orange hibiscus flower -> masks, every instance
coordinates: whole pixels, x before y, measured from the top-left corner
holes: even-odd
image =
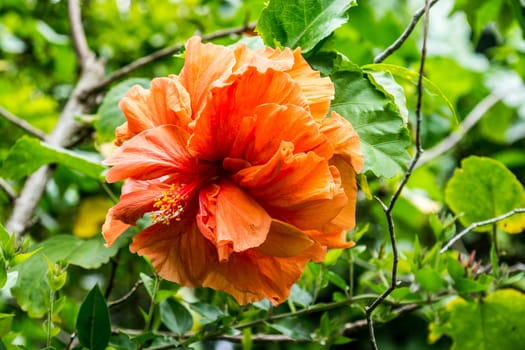
[[[202,44],[197,36],[187,42],[185,64],[179,75],[153,79],[149,90],[135,85],[119,103],[128,121],[116,130],[116,144],[120,146],[104,163],[112,166],[105,177],[110,182],[125,180],[119,203],[109,210],[102,230],[108,247],[131,225],[148,213],[153,224],[134,237],[130,250],[149,258],[161,277],[188,286],[205,286],[230,293],[241,304],[267,298],[275,304],[283,302],[309,261],[322,261],[327,247],[353,247],[353,242],[346,242],[346,232],[355,225],[354,219],[356,192],[355,173],[362,168],[363,159],[359,146],[359,139],[351,124],[336,113],[327,116],[334,89],[331,81],[310,68],[298,49],[268,49],[253,51],[241,43],[233,50],[213,44]]]

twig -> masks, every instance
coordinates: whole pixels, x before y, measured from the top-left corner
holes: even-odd
[[[379,54],[374,58],[374,63],[379,63],[381,62],[397,50],[405,42],[412,32],[420,18],[422,17],[425,12],[426,6],[424,6],[416,11],[413,16],[411,21],[404,31],[389,47]],[[430,8],[440,0],[432,0],[428,7]]]
[[[94,99],[81,99],[81,96],[85,96],[85,91],[90,91],[94,85],[101,81],[104,73],[104,66],[102,61],[97,61],[93,54],[86,54],[82,51],[82,56],[78,57],[81,70],[79,79],[62,112],[58,121],[53,131],[45,140],[53,146],[68,147],[74,144],[76,135],[85,127],[76,121],[75,117],[87,113],[95,103]],[[31,222],[31,218],[36,207],[43,194],[45,187],[53,172],[53,168],[48,165],[42,167],[28,178],[19,196],[15,201],[12,213],[6,224],[6,229],[19,238]],[[71,23],[78,23],[80,14],[77,1],[70,1],[68,6],[77,8],[69,10],[70,20]],[[77,36],[83,34],[83,30],[75,33],[74,40],[81,40],[74,45],[79,47],[84,48],[82,43],[86,40]]]
[[[136,291],[142,284],[143,286],[143,282],[142,280],[138,280],[126,294],[120,298],[112,301],[108,302],[108,308],[111,308],[121,304],[128,300]]]
[[[285,335],[273,334],[257,333],[252,335],[252,341],[257,342],[298,342],[296,343],[310,342],[310,340],[296,339]],[[340,335],[350,335],[367,327],[367,319],[361,319],[355,321],[346,323],[340,332]],[[206,340],[225,340],[237,342],[242,341],[242,335],[229,335],[222,333],[209,333],[199,338],[199,341]],[[165,331],[155,331],[156,335],[179,339],[186,339],[190,340],[195,339],[195,333],[189,333],[182,335],[173,332]],[[419,309],[421,306],[417,304],[408,304],[392,310],[392,313],[400,315]],[[113,328],[111,333],[116,334],[123,333],[134,336],[143,334],[143,330],[139,329]],[[252,321],[257,324],[274,321],[284,317],[278,317],[270,320],[266,319]],[[287,313],[285,317],[295,317],[299,316],[297,311],[296,313]],[[172,345],[161,345],[158,347],[147,349],[165,349]],[[235,329],[240,329],[237,327],[232,327]],[[184,342],[181,346],[185,346]]]
[[[467,132],[480,120],[491,107],[501,100],[501,96],[495,94],[491,94],[487,96],[476,105],[465,118],[457,130],[452,133],[438,144],[425,152],[422,156],[417,166],[419,167],[438,157],[456,146]]]
[[[174,54],[180,51],[185,46],[182,44],[178,44],[161,49],[146,56],[140,58],[117,70],[112,73],[93,87],[93,90],[99,90],[129,74],[133,71],[157,60]],[[231,35],[236,34],[240,34],[254,29],[257,23],[250,23],[243,26],[219,31],[206,35],[201,36],[203,41],[207,41]]]
[[[420,157],[423,152],[421,141],[422,108],[423,90],[423,83],[424,67],[426,56],[426,47],[428,32],[428,27],[430,3],[429,0],[425,0],[424,15],[423,41],[422,43],[421,56],[417,89],[418,93],[416,109],[416,122],[415,145],[416,151],[397,189],[392,196],[388,207],[380,200],[378,200],[384,211],[388,224],[389,234],[391,243],[393,258],[391,283],[387,289],[377,298],[371,304],[366,307],[366,318],[369,330],[370,341],[371,345],[374,350],[378,349],[375,337],[372,316],[373,311],[397,288],[397,283],[398,252],[395,231],[395,227],[392,212],[401,193],[413,172]]]
[[[92,58],[93,54],[89,48],[87,42],[84,30],[82,24],[82,20],[80,10],[80,6],[78,0],[68,0],[68,13],[71,29],[71,33],[74,49],[78,59],[78,62],[82,69],[86,69],[85,65],[87,65]]]
[[[29,123],[14,115],[0,105],[0,115],[11,123],[22,129],[31,135],[43,140],[46,138],[46,134],[40,130],[34,127]]]
[[[525,213],[525,208],[516,208],[506,213],[493,218],[473,223],[452,238],[447,243],[440,251],[440,253],[444,253],[446,251],[456,242],[468,233],[479,227],[484,225],[493,224],[519,213]]]

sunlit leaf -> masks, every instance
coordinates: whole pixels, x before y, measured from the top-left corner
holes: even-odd
[[[513,173],[508,170],[504,165],[494,159],[472,156],[461,161],[461,168],[455,170],[454,174],[447,184],[445,191],[445,201],[455,214],[461,215],[460,220],[463,225],[467,226],[473,223],[489,219],[501,215],[521,206],[524,204],[524,194],[522,186]],[[519,233],[525,228],[525,214],[519,214],[509,220],[500,221],[497,226],[510,233]],[[490,230],[490,225],[479,227],[477,231],[485,231]]]
[[[409,83],[413,85],[417,85],[419,77],[419,73],[401,66],[381,63],[379,64],[369,64],[362,67],[363,70],[377,72],[388,72],[400,83]],[[423,88],[426,93],[437,96],[442,99],[442,100],[449,109],[454,120],[457,120],[455,109],[450,101],[437,85],[427,78],[423,76]]]
[[[452,350],[505,349],[514,349],[519,344],[525,344],[525,321],[523,317],[523,310],[525,310],[525,295],[515,290],[508,289],[496,291],[481,300],[473,299],[467,300],[459,297],[450,302],[446,307],[450,315],[448,322],[440,328],[442,332],[450,336],[453,340]]]
[[[80,308],[76,324],[77,335],[80,342],[84,347],[94,350],[104,350],[106,347],[109,341],[111,333],[111,327],[108,309],[106,302],[97,284],[89,293]]]
[[[268,46],[279,46],[295,48],[300,46],[303,52],[308,52],[314,48],[319,42],[328,36],[337,28],[347,22],[346,11],[352,6],[356,4],[356,0],[342,0],[338,1],[326,0],[300,0],[296,1],[280,0],[271,0],[262,12],[256,29]]]
[[[100,164],[100,162],[90,159],[72,151],[52,146],[32,137],[22,136],[11,149],[3,163],[1,171],[6,178],[19,179],[31,174],[43,165],[57,163],[81,172],[95,179],[101,179],[105,167]]]

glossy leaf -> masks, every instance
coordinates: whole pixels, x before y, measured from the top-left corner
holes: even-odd
[[[346,11],[352,6],[356,4],[355,0],[342,0],[338,1],[326,0],[301,0],[297,1],[277,0],[271,0],[262,12],[256,29],[268,46],[279,46],[295,48],[300,46],[303,52],[309,52],[322,40],[328,36],[336,29],[347,22]]]
[[[453,212],[460,216],[460,220],[463,225],[467,226],[473,223],[493,218],[508,212],[523,205],[524,201],[524,194],[522,186],[513,173],[508,170],[504,165],[494,159],[472,156],[461,161],[461,169],[456,169],[453,176],[446,185],[445,198],[447,204]],[[507,220],[500,221],[497,226],[510,233],[521,232],[525,227],[525,214],[519,214]],[[477,229],[480,231],[490,230],[490,224]]]
[[[409,83],[415,86],[418,82],[419,76],[418,72],[406,68],[401,66],[381,63],[379,64],[369,64],[362,67],[362,70],[376,72],[387,72],[391,74],[398,83],[403,83],[401,82]],[[423,76],[423,88],[425,93],[437,96],[443,101],[450,111],[455,122],[457,120],[455,109],[451,102],[438,86],[429,79]]]
[[[83,173],[94,179],[101,179],[105,167],[100,164],[100,162],[87,158],[75,152],[57,147],[52,146],[32,137],[22,136],[10,150],[2,166],[2,174],[7,178],[16,179],[20,179],[35,172],[40,167],[47,164],[56,163],[60,164]]]
[[[362,150],[365,160],[364,171],[372,171],[376,176],[390,178],[404,171],[410,158],[407,149],[410,143],[408,131],[396,107],[387,96],[373,86],[361,73],[353,71],[338,71],[331,76],[335,85],[336,95],[331,108],[350,121],[360,137]]]
[[[109,314],[106,302],[97,284],[89,293],[80,308],[76,324],[76,328],[79,341],[85,347],[94,350],[104,350],[109,342],[111,330]]]

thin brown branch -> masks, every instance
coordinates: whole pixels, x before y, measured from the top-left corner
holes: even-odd
[[[84,70],[91,60],[94,55],[89,48],[87,42],[84,30],[82,25],[82,21],[79,0],[68,0],[68,12],[69,20],[71,28],[71,33],[73,45],[78,61],[79,66]]]
[[[374,58],[374,63],[380,63],[402,46],[402,45],[408,38],[411,34],[418,22],[425,12],[426,6],[424,6],[417,10],[414,14],[411,21],[400,36],[386,49]],[[440,0],[432,0],[429,5],[429,9],[439,1]]]
[[[138,280],[126,294],[120,298],[112,301],[108,302],[108,308],[111,308],[121,304],[127,301],[136,291],[142,284],[143,286],[143,282],[142,280]]]
[[[183,48],[184,44],[178,44],[161,49],[146,56],[142,57],[115,71],[108,76],[92,88],[95,90],[99,90],[131,73],[132,72],[142,67],[155,61],[177,53]],[[203,41],[208,41],[224,37],[235,34],[240,34],[244,32],[253,30],[257,23],[250,23],[243,26],[219,31],[206,35],[201,36]]]
[[[422,156],[417,166],[419,167],[447,152],[457,145],[468,131],[486,114],[489,109],[502,99],[501,97],[495,94],[491,94],[487,96],[476,105],[464,119],[458,129],[452,133],[438,144],[425,152]]]
[[[449,249],[453,244],[459,240],[464,236],[475,229],[482,226],[490,224],[494,224],[500,221],[520,213],[525,213],[525,208],[517,208],[508,212],[490,219],[485,220],[473,223],[466,228],[460,232],[447,242],[447,243],[440,251],[440,253],[443,253]]]
[[[46,134],[40,130],[32,126],[32,125],[20,118],[19,118],[1,106],[0,107],[0,116],[7,120],[14,125],[22,129],[31,135],[43,140],[46,138]]]
[[[403,178],[392,196],[388,207],[380,201],[385,213],[388,224],[388,228],[391,244],[393,257],[391,283],[388,288],[365,309],[371,346],[374,350],[378,349],[375,337],[372,315],[373,311],[398,287],[397,273],[399,257],[396,239],[395,228],[392,212],[396,203],[413,172],[420,157],[423,152],[421,140],[422,109],[424,68],[426,57],[426,49],[428,33],[429,12],[431,4],[430,0],[425,0],[425,6],[423,10],[424,16],[423,38],[418,81],[417,86],[418,96],[417,94],[416,117],[415,146],[415,153]],[[438,0],[433,0],[434,3]]]

